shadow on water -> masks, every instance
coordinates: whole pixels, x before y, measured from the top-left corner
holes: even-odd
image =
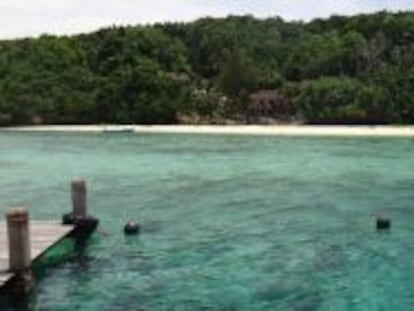
[[[88,241],[76,241],[69,238],[62,241],[53,247],[45,254],[36,260],[33,264],[32,269],[35,282],[35,286],[29,294],[15,294],[8,288],[3,289],[0,293],[0,311],[33,311],[38,310],[37,306],[38,294],[39,296],[38,288],[45,278],[52,272],[60,269],[69,264],[80,274],[88,272],[93,260],[88,251]]]
[[[35,310],[37,299],[36,289],[29,295],[17,295],[9,293],[4,292],[0,293],[0,310],[5,311],[31,311]]]

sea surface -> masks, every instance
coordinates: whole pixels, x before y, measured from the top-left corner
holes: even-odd
[[[3,299],[1,310],[76,311],[265,311],[269,310],[298,311],[374,311],[413,311],[414,302],[414,139],[403,138],[307,138],[195,135],[40,133],[0,133],[0,213],[4,214],[9,207],[28,205],[32,219],[56,220],[71,209],[70,196],[70,181],[77,176],[87,179],[89,212],[101,220],[100,226],[85,249],[75,248],[71,240],[64,241],[36,264],[37,287],[25,306]],[[125,237],[122,226],[129,220],[138,220],[143,227],[139,237]],[[375,218],[378,214],[392,218],[392,229],[388,232],[375,232]]]

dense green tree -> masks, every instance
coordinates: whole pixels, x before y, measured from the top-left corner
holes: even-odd
[[[228,53],[225,57],[218,79],[218,86],[223,92],[225,94],[231,97],[238,97],[240,94],[250,92],[257,86],[258,78],[257,70],[251,60],[242,52],[238,50],[236,50]]]
[[[277,89],[294,107],[288,111],[299,111],[297,118],[309,123],[414,123],[414,12],[389,13],[384,12],[351,16],[334,16],[309,22],[286,22],[279,18],[258,19],[251,16],[230,16],[226,18],[205,18],[189,23],[171,23],[130,27],[109,27],[90,34],[57,37],[45,35],[38,38],[0,41],[0,125],[36,123],[173,123],[186,119],[185,114],[205,122],[219,122],[243,115],[248,119],[249,94],[258,89]]]
[[[243,51],[236,50],[227,53],[219,75],[217,81],[218,88],[226,95],[228,96],[234,107],[234,111],[239,111],[243,113],[246,113],[249,102],[249,94],[258,87],[259,77],[258,71],[251,60],[246,55]]]
[[[330,124],[341,123],[361,124],[362,123],[381,123],[389,121],[385,117],[390,107],[386,106],[386,98],[383,90],[377,87],[366,85],[356,79],[346,78],[322,78],[314,80],[306,81],[294,86],[296,95],[295,100],[295,105],[301,116],[305,118],[308,123],[326,123]]]

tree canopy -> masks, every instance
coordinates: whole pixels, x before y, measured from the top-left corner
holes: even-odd
[[[249,94],[260,89],[274,89],[289,99],[294,119],[307,123],[414,123],[414,12],[380,12],[375,14],[359,15],[350,17],[336,16],[326,19],[317,19],[310,22],[287,22],[279,18],[258,19],[251,16],[230,16],[226,18],[205,18],[189,23],[168,23],[149,26],[111,27],[88,34],[59,37],[44,35],[37,38],[0,41],[0,125],[39,123],[174,123],[182,121],[180,115],[197,115],[197,119],[205,119],[211,122],[227,119],[244,120],[249,118],[237,118],[248,113]]]

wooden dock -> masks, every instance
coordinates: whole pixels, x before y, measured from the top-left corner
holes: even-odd
[[[61,222],[51,221],[31,221],[29,226],[30,230],[30,247],[31,261],[34,261],[46,252],[50,248],[69,235],[75,228],[73,225],[62,225]],[[9,251],[7,235],[7,222],[0,222],[0,287],[1,287],[12,278],[14,274],[9,270]]]
[[[13,289],[12,292],[27,293],[32,289],[34,281],[31,269],[32,262],[45,253],[49,249],[63,239],[67,237],[73,238],[78,242],[83,243],[95,230],[99,224],[99,220],[87,214],[86,193],[86,184],[84,180],[76,180],[71,183],[72,212],[65,214],[60,222],[56,221],[30,221],[29,216],[29,209],[25,207],[10,209],[6,214],[6,221],[0,221],[0,290],[6,289]]]

